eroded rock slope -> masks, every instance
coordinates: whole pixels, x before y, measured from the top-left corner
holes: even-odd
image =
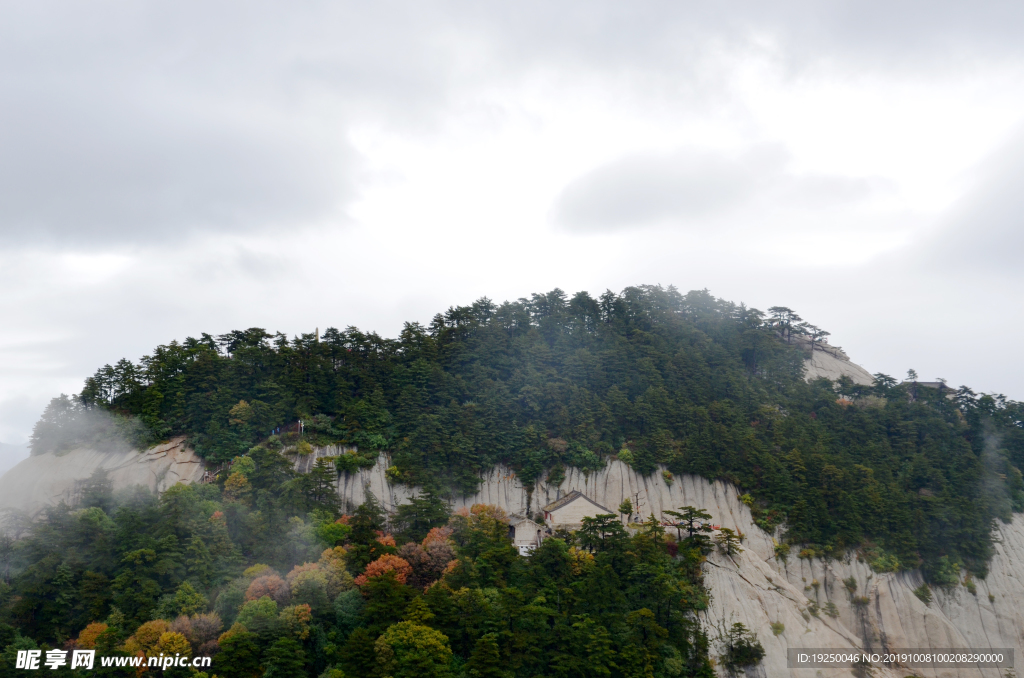
[[[60,454],[49,453],[32,456],[22,461],[0,477],[0,509],[12,508],[32,514],[44,507],[64,501],[72,504],[77,500],[83,484],[96,470],[105,469],[115,489],[141,485],[159,493],[179,482],[189,483],[201,481],[205,468],[203,462],[186,444],[183,436],[141,452],[134,450],[116,451],[80,448]]]
[[[767,653],[764,663],[747,675],[810,677],[851,676],[849,669],[787,669],[788,648],[878,649],[913,648],[1014,648],[1017,658],[1024,647],[1024,520],[1018,515],[1011,524],[999,526],[997,552],[986,580],[976,582],[976,596],[962,586],[949,591],[934,589],[931,605],[925,605],[912,591],[923,583],[919,572],[876,573],[852,554],[839,560],[801,559],[791,555],[786,561],[775,558],[776,537],[758,529],[734,486],[694,476],[677,476],[670,484],[660,471],[645,478],[615,459],[603,471],[587,474],[571,468],[557,488],[542,480],[527,488],[510,469],[496,468],[484,477],[477,494],[455,498],[455,508],[480,503],[494,504],[511,513],[534,513],[542,506],[573,490],[579,490],[612,511],[628,496],[648,514],[691,504],[709,511],[715,524],[744,532],[743,552],[731,557],[712,553],[704,570],[713,601],[701,619],[712,638],[737,620],[756,632]],[[369,490],[390,509],[410,498],[410,488],[389,483],[385,474],[390,459],[383,455],[374,467],[338,478],[338,492],[349,508],[360,504]],[[942,671],[898,669],[875,671],[876,678],[900,678],[911,675],[951,677],[1007,675],[994,670],[956,669]],[[338,449],[325,448],[314,453],[323,457],[339,453]],[[825,612],[830,601],[835,607],[834,618]],[[843,581],[857,582],[852,592]]]

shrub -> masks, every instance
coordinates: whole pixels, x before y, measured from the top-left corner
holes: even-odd
[[[556,464],[548,473],[546,482],[555,487],[560,486],[565,479],[565,468],[560,464]]]
[[[943,556],[930,567],[924,569],[925,576],[928,581],[938,586],[949,587],[955,586],[961,582],[959,577],[960,567],[959,563],[951,561],[948,556]]]
[[[839,616],[839,612],[835,604],[831,601],[828,601],[824,607],[825,613],[831,618],[835,618]]]
[[[781,622],[772,622],[770,626],[774,636],[778,636],[785,631],[785,625]]]
[[[916,589],[915,588],[913,592],[921,601],[927,605],[929,605],[932,599],[932,594],[930,589],[927,584],[923,584]]]
[[[870,567],[876,572],[882,573],[887,572],[896,572],[902,567],[896,555],[887,553],[882,548],[877,548],[871,550],[866,553]]]

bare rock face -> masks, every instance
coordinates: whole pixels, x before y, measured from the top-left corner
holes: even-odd
[[[812,348],[807,340],[800,340],[805,350],[810,351],[804,363],[805,378],[809,381],[822,377],[835,381],[843,376],[849,377],[854,383],[869,386],[874,383],[874,378],[866,369],[850,361],[849,357],[840,349],[823,343],[816,343]]]
[[[670,481],[660,470],[645,478],[615,459],[603,471],[587,474],[567,468],[565,480],[556,487],[541,480],[527,488],[510,469],[496,468],[485,475],[477,493],[453,499],[454,509],[478,503],[495,504],[510,513],[527,514],[575,489],[614,512],[627,496],[647,514],[689,505],[708,510],[715,524],[744,534],[743,551],[731,557],[715,551],[705,566],[706,583],[711,591],[711,603],[700,619],[713,642],[735,621],[754,631],[767,652],[763,664],[748,671],[747,675],[837,678],[851,676],[850,669],[787,669],[788,648],[832,648],[836,650],[879,650],[902,648],[1013,648],[1018,661],[1024,661],[1024,518],[1017,516],[1012,523],[998,527],[999,544],[987,579],[976,581],[976,596],[961,585],[950,590],[932,589],[933,600],[927,605],[913,593],[923,582],[919,572],[877,573],[850,553],[833,560],[798,559],[795,549],[786,561],[775,557],[778,534],[768,534],[758,528],[734,485],[693,476],[677,476]],[[384,473],[391,462],[384,454],[373,468],[340,475],[337,492],[350,509],[364,501],[369,490],[390,510],[409,499],[411,488],[389,483]],[[875,669],[875,678],[1002,676],[996,669],[889,668]],[[316,456],[332,456],[339,451],[329,448],[314,451]],[[713,643],[712,654],[721,653],[721,645]]]
[[[28,457],[0,477],[0,508],[12,508],[32,514],[49,505],[54,505],[62,501],[74,503],[79,496],[83,482],[99,469],[105,469],[115,489],[140,485],[159,493],[179,482],[189,483],[201,481],[205,468],[203,462],[186,444],[183,436],[144,451],[108,451],[86,448],[80,448],[58,455],[50,453]]]

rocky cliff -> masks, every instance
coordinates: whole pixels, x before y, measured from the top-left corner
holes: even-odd
[[[874,378],[866,369],[852,362],[842,350],[825,343],[816,343],[812,346],[809,341],[802,337],[793,339],[805,350],[807,356],[804,363],[805,378],[809,380],[824,377],[834,381],[843,376],[848,376],[855,384],[869,385],[873,384]]]
[[[141,485],[159,493],[179,482],[191,483],[201,481],[205,469],[202,460],[185,443],[184,437],[175,439],[142,452],[135,450],[112,451],[87,448],[78,448],[62,453],[48,453],[28,457],[0,477],[0,509],[11,508],[33,513],[46,506],[65,501],[72,504],[78,498],[83,482],[99,469],[106,470],[115,489]]]
[[[962,585],[951,590],[934,589],[932,602],[927,606],[912,592],[924,582],[918,572],[876,573],[850,553],[837,560],[775,558],[776,537],[758,529],[734,486],[693,476],[676,477],[670,483],[660,471],[645,478],[615,459],[603,471],[587,474],[569,468],[561,485],[553,486],[543,480],[526,487],[510,469],[495,468],[483,478],[478,493],[454,499],[454,508],[480,503],[494,504],[511,513],[529,513],[575,489],[613,511],[625,497],[631,497],[647,515],[687,505],[703,508],[712,514],[714,523],[744,533],[743,552],[731,557],[712,553],[704,570],[713,601],[701,618],[712,639],[737,620],[756,632],[767,653],[764,662],[747,675],[837,678],[851,675],[849,669],[787,669],[788,648],[883,649],[908,648],[1013,648],[1018,658],[1024,646],[1024,521],[1019,515],[1011,524],[999,526],[997,552],[986,580],[977,582],[975,595]],[[390,509],[408,500],[410,488],[389,483],[384,473],[391,461],[383,455],[374,467],[338,478],[338,492],[349,508],[360,504],[369,490]],[[936,671],[918,668],[875,671],[876,678],[901,678],[908,675],[949,677],[1018,675],[991,670],[959,669]],[[333,456],[341,451],[326,447],[296,462],[306,466],[317,456]],[[827,612],[830,601],[836,608]],[[856,582],[852,592],[847,583]]]

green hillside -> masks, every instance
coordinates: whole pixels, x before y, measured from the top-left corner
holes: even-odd
[[[570,297],[559,290],[497,305],[486,299],[436,315],[428,327],[409,322],[396,340],[349,328],[290,338],[257,328],[161,345],[137,364],[125,360],[96,372],[76,400],[56,403],[37,428],[36,451],[60,444],[60,421],[82,408],[104,408],[124,416],[122,428],[145,440],[188,434],[198,452],[214,462],[227,461],[301,419],[311,441],[357,444],[367,464],[379,449],[391,450],[400,480],[442,493],[474,490],[480,472],[499,462],[510,464],[527,483],[549,468],[556,478],[565,465],[596,470],[614,454],[645,474],[664,463],[670,471],[730,480],[752,496],[755,513],[766,528],[785,520],[788,540],[823,555],[862,544],[882,568],[923,566],[932,581],[946,581],[959,566],[983,576],[991,548],[991,522],[1024,507],[1020,469],[1024,460],[1021,404],[961,388],[942,392],[880,376],[874,388],[802,380],[803,351],[778,337],[796,331],[786,308],[767,315],[696,291],[683,295],[673,288],[642,286],[593,298],[583,292]]]
[[[126,360],[99,370],[78,396],[54,398],[34,430],[33,454],[115,439],[138,446],[182,434],[212,463],[233,462],[215,483],[172,488],[159,497],[139,489],[114,492],[102,473],[89,480],[79,506],[56,506],[34,521],[11,514],[0,542],[0,678],[36,675],[14,667],[19,649],[95,648],[102,657],[212,656],[213,666],[159,670],[172,678],[518,677],[537,676],[711,676],[713,659],[735,669],[760,660],[764,648],[739,624],[710,639],[695,621],[709,603],[700,568],[714,546],[704,533],[668,534],[655,518],[626,530],[614,515],[589,519],[578,533],[554,535],[528,558],[517,554],[500,511],[484,505],[452,516],[444,497],[476,489],[481,471],[507,463],[528,483],[542,476],[554,483],[567,466],[599,470],[614,456],[642,473],[692,473],[736,483],[763,529],[787,525],[777,557],[837,556],[853,547],[879,572],[921,566],[933,586],[956,586],[963,572],[983,578],[992,549],[991,526],[1024,507],[1022,406],[1005,398],[876,376],[875,386],[803,380],[804,351],[788,338],[808,328],[787,308],[772,308],[769,315],[697,292],[641,286],[598,298],[554,292],[500,305],[484,300],[437,315],[428,328],[408,323],[397,340],[336,328],[292,338],[255,329],[161,345],[137,364]],[[373,497],[346,516],[333,489],[336,473],[373,463],[382,449],[393,454],[392,478],[421,488],[418,497],[388,517]],[[298,475],[283,451],[330,443],[354,444],[360,451]],[[724,530],[718,545],[727,554],[737,548],[735,536]],[[99,667],[100,675],[130,675],[132,668]],[[64,666],[54,671],[83,678],[89,673]]]

